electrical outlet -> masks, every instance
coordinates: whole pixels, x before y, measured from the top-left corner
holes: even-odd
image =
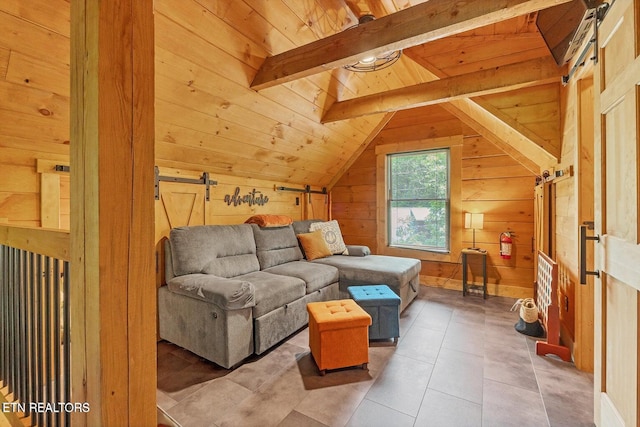
[[[569,300],[568,296],[564,296],[564,307],[566,312],[569,312]]]

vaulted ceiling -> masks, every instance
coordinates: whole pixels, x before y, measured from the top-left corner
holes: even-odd
[[[560,153],[559,120],[559,93],[561,69],[556,67],[535,25],[536,10],[567,0],[516,0],[461,2],[450,0],[411,1],[319,0],[156,0],[156,155],[160,166],[203,170],[246,177],[324,186],[331,184],[388,123],[396,111],[437,103],[535,173],[554,164]],[[387,69],[370,73],[353,73],[341,67],[366,52],[379,52],[391,48],[405,48],[400,61]],[[363,13],[373,13],[378,19],[369,24],[347,31]],[[534,111],[541,99],[549,106],[547,115]]]

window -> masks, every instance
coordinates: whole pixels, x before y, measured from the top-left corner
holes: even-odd
[[[449,251],[450,206],[449,149],[438,149],[388,155],[388,233],[390,246],[444,252]]]

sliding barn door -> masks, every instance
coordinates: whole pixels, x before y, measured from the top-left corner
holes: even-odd
[[[596,78],[596,144],[595,187],[596,192],[595,211],[596,233],[600,235],[600,243],[595,243],[596,267],[600,272],[600,278],[595,280],[595,406],[596,422],[601,426],[638,426],[639,386],[638,356],[640,269],[639,167],[640,75],[640,58],[638,20],[640,16],[640,0],[616,0],[600,28],[599,62]]]
[[[157,286],[164,284],[164,241],[169,235],[170,230],[174,227],[200,225],[205,225],[208,203],[205,198],[207,188],[203,185],[160,181],[159,186],[159,198],[156,202],[155,211],[155,228],[156,232],[155,241],[157,245],[156,249],[157,263]]]

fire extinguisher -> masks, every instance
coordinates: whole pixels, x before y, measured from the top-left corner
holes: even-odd
[[[511,232],[502,232],[500,235],[500,254],[501,258],[506,259],[511,259],[512,247],[513,241],[511,237]]]

